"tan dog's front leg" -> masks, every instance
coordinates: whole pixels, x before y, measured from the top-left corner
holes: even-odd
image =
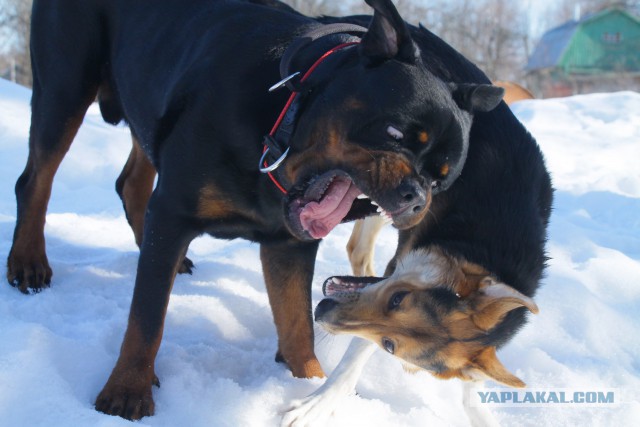
[[[347,251],[354,275],[359,276],[375,276],[374,265],[374,247],[377,236],[384,225],[389,222],[386,218],[378,216],[373,216],[355,222],[353,230],[347,246]]]
[[[366,363],[377,348],[375,343],[354,336],[345,354],[332,374],[320,388],[306,398],[292,402],[291,406],[286,410],[281,425],[285,427],[301,427],[317,425],[319,421],[332,415],[339,402],[346,396],[354,392],[358,380]]]
[[[472,406],[470,394],[475,392],[476,389],[481,387],[484,385],[484,381],[465,381],[463,384],[463,408],[468,417],[472,427],[498,427],[499,425],[488,408],[484,407]]]

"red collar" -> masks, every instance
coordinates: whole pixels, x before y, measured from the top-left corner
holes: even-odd
[[[289,150],[288,146],[284,154],[270,166],[265,159],[269,148],[265,143],[263,150],[263,154],[259,165],[262,173],[267,173],[272,181],[283,194],[287,194],[287,190],[281,185],[272,173],[287,156]],[[360,43],[358,42],[350,42],[338,45],[324,53],[321,57],[317,59],[300,80],[301,83],[305,81],[318,66],[329,56],[335,52],[346,47]],[[294,101],[299,92],[293,91],[270,132],[268,137],[274,138],[278,129]],[[290,79],[296,75],[292,75],[284,79],[272,87],[270,90],[273,90],[283,86]]]

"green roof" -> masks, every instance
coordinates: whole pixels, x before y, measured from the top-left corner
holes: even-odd
[[[629,72],[640,72],[640,20],[636,17],[623,10],[615,8],[586,16],[579,21],[569,21],[545,33],[531,56],[525,69],[529,71],[551,68],[560,69],[567,73],[596,73],[622,71]]]

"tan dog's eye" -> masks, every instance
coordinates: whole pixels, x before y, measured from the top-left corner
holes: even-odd
[[[382,346],[385,350],[391,354],[394,354],[395,348],[395,346],[393,342],[389,339],[385,337],[385,338],[382,339]]]
[[[400,291],[395,293],[391,296],[391,297],[388,304],[388,308],[389,310],[393,310],[400,306],[403,300],[409,292],[407,291]]]

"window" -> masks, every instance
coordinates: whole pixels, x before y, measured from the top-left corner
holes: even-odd
[[[618,44],[621,42],[622,38],[622,34],[619,32],[606,32],[602,34],[602,39],[605,43],[612,44]]]

